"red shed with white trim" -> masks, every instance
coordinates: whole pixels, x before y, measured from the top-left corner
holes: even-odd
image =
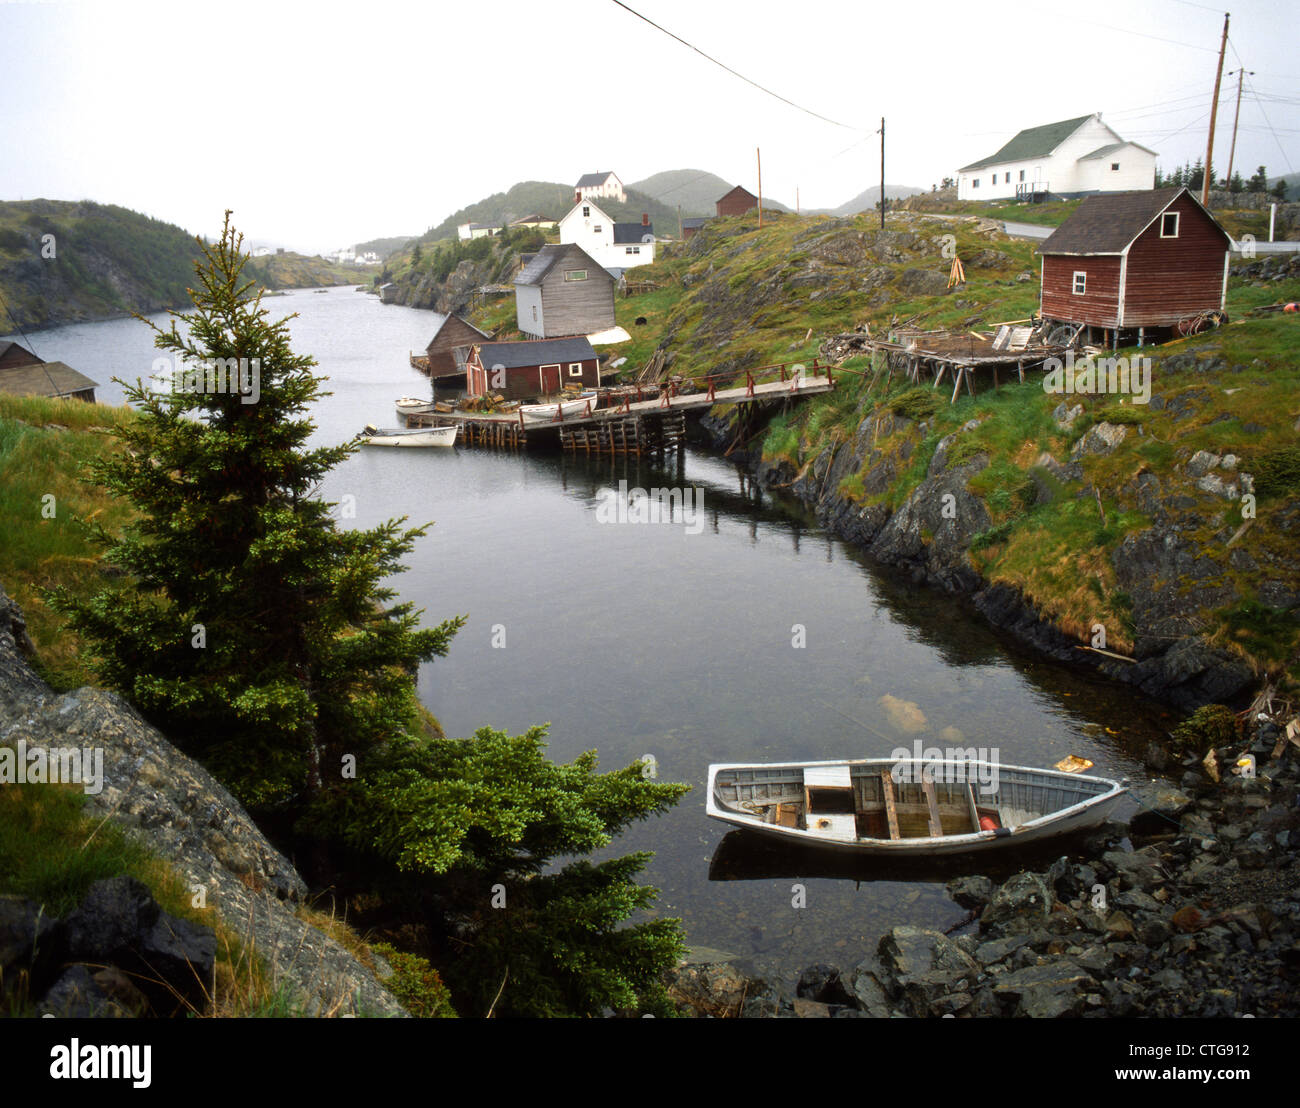
[[[1231,238],[1186,188],[1175,188],[1096,195],[1084,199],[1077,210],[1038,248],[1042,257],[1041,312],[1046,319],[1098,328],[1111,332],[1174,327],[1201,312],[1225,309]]]

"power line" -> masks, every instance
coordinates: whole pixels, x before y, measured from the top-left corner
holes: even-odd
[[[71,394],[60,390],[50,374],[47,362],[36,354],[34,346],[28,338],[10,309],[6,298],[0,297],[4,304],[6,314],[27,347],[29,353],[38,358],[42,370],[52,390],[52,398],[57,399],[63,399]]]
[[[1261,113],[1270,132],[1272,132],[1289,172],[1294,172],[1294,170],[1279,137],[1273,127],[1264,110],[1262,101],[1258,99],[1257,93],[1256,98]],[[1247,82],[1250,87],[1252,92],[1254,92],[1253,83]]]
[[[1132,30],[1090,20],[1080,20],[1075,21],[1114,31],[1173,44],[1188,48],[1195,49],[1217,54],[1217,49],[1205,47],[1197,44],[1192,44]]]
[[[627,5],[620,0],[612,0],[616,5],[720,67],[755,88],[812,117],[842,128],[857,131],[865,130],[864,128],[856,127],[834,120],[804,107],[745,76]]]

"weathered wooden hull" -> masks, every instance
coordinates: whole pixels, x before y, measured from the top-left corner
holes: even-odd
[[[990,763],[883,758],[779,765],[710,765],[706,814],[725,823],[793,844],[868,856],[919,857],[982,852],[1027,844],[1092,828],[1104,822],[1127,789],[1117,782],[1055,771]],[[851,782],[852,808],[845,812],[820,814],[809,799],[820,786],[810,783],[838,773]],[[785,818],[796,808],[796,826],[774,823],[772,813],[784,811]],[[979,830],[979,817],[986,814],[1001,825],[994,830]],[[916,833],[919,819],[942,833]],[[996,790],[984,791],[989,782],[996,782]]]

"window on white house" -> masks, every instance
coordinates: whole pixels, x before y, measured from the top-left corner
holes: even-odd
[[[1022,182],[1025,180],[1025,171],[1020,169],[1019,174],[1019,181]]]
[[[1073,274],[1073,294],[1085,294],[1086,290],[1086,272],[1082,271],[1075,271]]]
[[[972,184],[972,188],[978,188],[980,185],[980,179],[973,179]]]
[[[532,305],[532,318],[534,322],[538,320],[538,310],[536,305]]]
[[[581,377],[583,373],[583,368],[582,363],[570,363],[568,368],[569,376],[574,377]]]
[[[636,255],[640,254],[640,246],[632,246],[631,252]]]
[[[1118,171],[1120,168],[1120,163],[1111,163],[1111,171]]]
[[[632,247],[629,246],[625,248],[625,254],[630,256],[633,252]]]
[[[588,274],[585,269],[581,270],[565,271],[565,281],[586,281]]]
[[[1174,238],[1178,237],[1179,227],[1179,212],[1167,212],[1162,214],[1161,223],[1160,237],[1165,238]]]
[[[582,212],[584,218],[590,217],[591,211],[589,206],[584,206]]]

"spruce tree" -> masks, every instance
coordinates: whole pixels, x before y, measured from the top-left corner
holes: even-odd
[[[323,476],[357,449],[356,443],[311,447],[309,405],[325,394],[311,358],[292,351],[287,318],[272,322],[254,282],[241,276],[247,259],[228,212],[220,241],[201,247],[192,312],[176,313],[166,329],[151,323],[157,348],[170,354],[161,373],[167,388],[121,382],[140,416],[116,432],[124,448],[94,465],[95,480],[136,507],[137,520],[118,536],[95,530],[119,579],[86,601],[54,589],[49,598],[90,645],[99,660],[99,674],[188,752],[202,760],[247,805],[309,804],[337,781],[346,754],[362,760],[367,751],[412,727],[418,709],[409,673],[421,662],[444,654],[462,619],[418,630],[419,614],[383,585],[423,531],[392,520],[370,530],[343,530],[316,491]]]

